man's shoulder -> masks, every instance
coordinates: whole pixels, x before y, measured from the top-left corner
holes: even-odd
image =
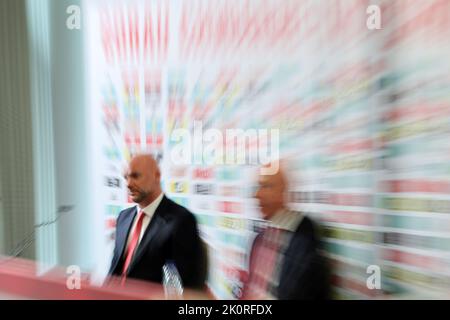
[[[311,218],[306,215],[302,214],[302,218],[294,234],[297,236],[308,237],[306,238],[316,239],[317,237],[317,232],[318,232],[316,223]]]
[[[132,207],[128,207],[122,210],[119,215],[121,214],[125,214],[132,213],[135,211],[136,207],[137,206],[130,206]]]
[[[121,220],[122,219],[126,216],[131,215],[129,214],[134,214],[136,208],[135,206],[131,206],[131,207],[126,208],[121,211],[118,216],[117,220]]]
[[[164,208],[164,215],[168,218],[172,219],[189,220],[194,219],[195,221],[195,217],[194,215],[190,210],[183,206],[170,199],[166,196],[165,195],[163,201],[165,201]]]

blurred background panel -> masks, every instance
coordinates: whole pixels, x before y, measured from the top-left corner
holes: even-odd
[[[35,192],[33,160],[33,142],[31,96],[31,82],[29,62],[30,46],[28,40],[26,5],[25,1],[5,1],[0,2],[1,39],[0,52],[1,74],[0,78],[1,132],[0,138],[1,144],[1,155],[0,236],[0,248],[2,253],[10,252],[14,249],[15,245],[25,238],[34,225]],[[36,255],[35,246],[30,246],[22,253],[25,257],[34,259]]]
[[[254,236],[264,226],[254,197],[258,166],[271,158],[285,158],[289,172],[289,206],[310,216],[319,224],[323,254],[329,262],[334,299],[450,298],[450,172],[449,168],[450,72],[450,3],[446,0],[313,0],[264,1],[248,0],[130,1],[0,0],[1,179],[0,192],[0,253],[43,261],[42,272],[53,266],[75,264],[102,280],[108,268],[114,242],[115,220],[122,209],[131,205],[121,171],[132,155],[138,152],[152,152],[162,167],[162,186],[167,195],[196,214],[201,234],[210,252],[208,287],[217,298],[238,299],[247,274],[248,254]],[[187,162],[175,157],[180,145],[175,135],[186,132],[190,139]],[[371,265],[381,268],[381,289],[371,289],[367,282]],[[227,134],[234,133],[244,139],[243,148]],[[226,151],[235,151],[233,160],[227,164]]]

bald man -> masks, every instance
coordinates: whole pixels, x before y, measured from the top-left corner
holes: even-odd
[[[328,298],[328,284],[323,262],[317,251],[318,242],[312,221],[307,217],[298,212],[294,212],[286,208],[287,181],[283,168],[279,167],[278,171],[271,175],[259,175],[259,186],[255,196],[258,201],[262,216],[268,221],[268,227],[255,238],[250,256],[249,279],[243,290],[243,299],[305,299],[312,300]]]
[[[162,266],[167,262],[174,262],[179,272],[185,287],[199,288],[203,286],[205,276],[203,251],[195,217],[185,208],[168,199],[162,192],[160,184],[161,172],[154,158],[150,155],[141,154],[132,158],[124,175],[131,198],[137,205],[121,212],[117,217],[115,247],[109,274],[119,276],[123,279],[132,278],[162,283]]]

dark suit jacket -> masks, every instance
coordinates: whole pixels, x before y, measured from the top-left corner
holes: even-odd
[[[284,255],[283,261],[281,261],[278,288],[276,288],[276,295],[279,300],[317,300],[329,298],[329,281],[325,264],[325,260],[319,255],[318,250],[319,243],[312,220],[304,216],[296,231],[292,235]],[[254,240],[253,248],[262,243],[263,235],[261,232]],[[250,273],[257,266],[250,265]]]
[[[282,267],[278,291],[278,298],[283,300],[292,299],[306,299],[311,300],[329,298],[329,280],[328,273],[326,269],[325,261],[318,251],[319,241],[315,231],[315,227],[311,219],[305,216],[294,234],[286,251]]]
[[[198,232],[195,216],[185,208],[177,204],[164,196],[160,204],[156,210],[137,248],[128,270],[126,277],[162,283],[162,267],[169,260],[174,261],[179,272],[184,286],[197,288],[202,286],[206,277],[203,263],[205,258]],[[138,210],[134,207],[122,211],[119,215],[116,225],[116,232],[115,247],[110,269],[109,275],[121,275],[124,262],[124,252],[129,233]]]

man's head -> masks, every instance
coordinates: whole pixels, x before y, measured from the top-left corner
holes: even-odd
[[[133,157],[129,163],[124,175],[124,177],[127,182],[127,186],[131,197],[134,202],[139,204],[141,207],[145,207],[158,197],[161,192],[160,181],[161,174],[158,165],[152,156],[147,154],[140,154]]]
[[[258,189],[255,196],[258,199],[260,208],[264,219],[269,219],[280,209],[284,208],[285,204],[285,193],[287,186],[287,181],[285,177],[284,173],[281,166],[278,171],[274,174],[270,175],[266,175],[260,174],[258,181]],[[267,169],[271,167],[271,165],[266,165]]]

